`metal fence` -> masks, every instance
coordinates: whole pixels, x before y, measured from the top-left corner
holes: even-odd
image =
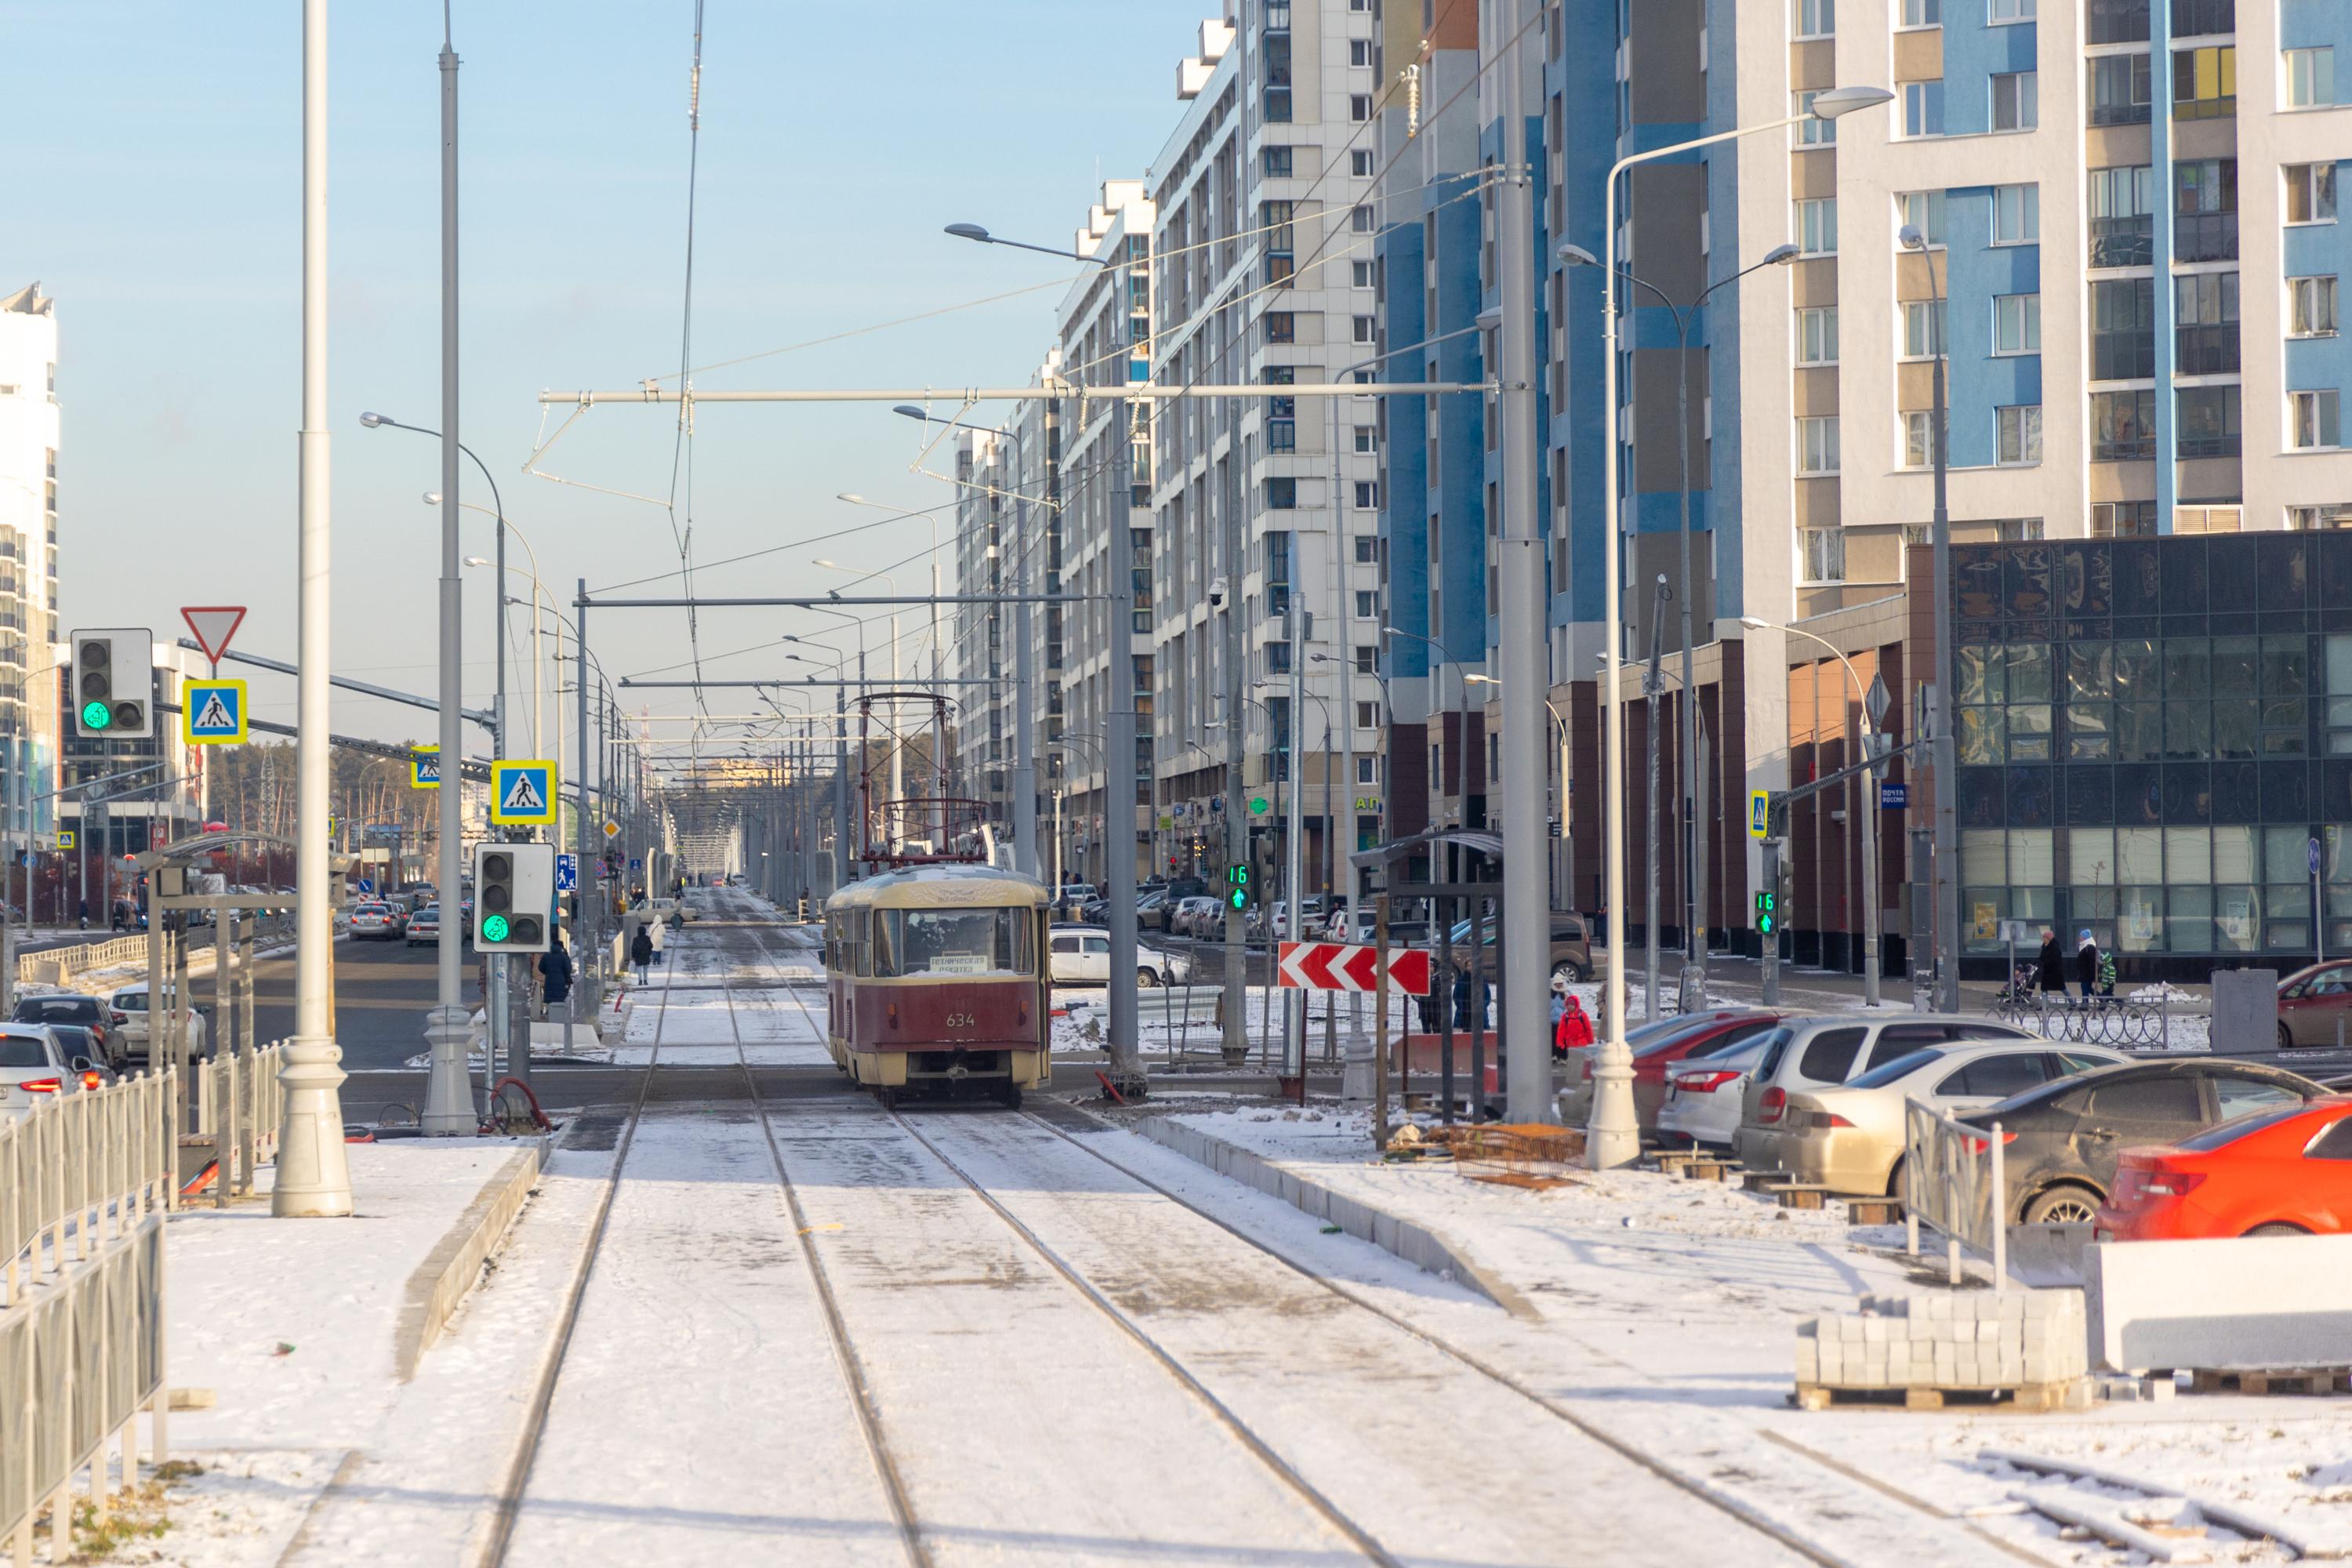
[[[152,1210],[84,1261],[77,1263],[0,1314],[0,1536],[10,1540],[17,1563],[30,1562],[34,1518],[45,1500],[50,1507],[51,1561],[65,1562],[69,1548],[73,1480],[87,1468],[89,1495],[102,1518],[110,1467],[110,1444],[120,1436],[122,1479],[127,1485],[136,1475],[135,1419],[142,1408],[152,1413],[154,1457],[160,1461],[164,1445],[164,1328],[163,1216]]]
[[[1906,1102],[1906,1146],[1903,1167],[1908,1250],[1915,1257],[1919,1253],[1919,1227],[1923,1222],[1947,1239],[1948,1278],[1957,1285],[1960,1275],[1959,1250],[1965,1246],[1990,1258],[1995,1289],[2000,1289],[2006,1276],[2007,1209],[2002,1130],[1997,1121],[1985,1131],[1969,1127],[1916,1100]]]
[[[194,1067],[192,1075],[195,1091],[194,1136],[210,1135],[215,1141],[218,1167],[214,1188],[216,1199],[225,1204],[233,1194],[251,1191],[257,1164],[274,1160],[285,1092],[278,1079],[287,1043],[280,1040],[251,1051],[225,1052]]]
[[[2151,1003],[2108,997],[2085,998],[2041,993],[2026,993],[2020,995],[2004,995],[1989,1009],[1989,1016],[2052,1039],[2106,1045],[2126,1049],[2167,1050],[2202,1044],[2206,1016],[2194,1007],[2183,1008],[2163,996]],[[2183,1029],[2193,1019],[2199,1026]]]
[[[85,973],[145,964],[149,940],[142,934],[97,942],[58,947],[37,953],[20,955],[17,960],[17,978],[20,983],[66,984]]]
[[[168,1072],[145,1074],[109,1088],[59,1096],[0,1129],[0,1249],[5,1253],[5,1305],[22,1302],[28,1289],[91,1257],[101,1230],[116,1236],[168,1204],[175,1157],[171,1132],[176,1082]]]

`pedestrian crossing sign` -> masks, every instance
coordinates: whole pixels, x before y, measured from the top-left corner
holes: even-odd
[[[1760,840],[1769,836],[1770,818],[1769,810],[1769,791],[1757,789],[1749,791],[1748,803],[1748,831],[1751,837]]]
[[[556,821],[555,809],[557,764],[551,760],[498,761],[492,763],[491,821],[500,825],[551,825]]]
[[[184,684],[182,698],[183,738],[187,745],[243,743],[247,740],[247,682],[237,679],[191,679]]]
[[[411,774],[411,787],[416,789],[437,789],[440,785],[440,764],[437,745],[414,747],[410,753]]]
[[[57,846],[59,850],[74,850],[78,845],[78,830],[61,829],[56,833]]]

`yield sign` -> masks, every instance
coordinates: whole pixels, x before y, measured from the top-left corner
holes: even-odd
[[[1367,945],[1303,942],[1280,943],[1276,982],[1281,987],[1370,993],[1379,988],[1379,949]],[[1387,977],[1391,987],[1415,994],[1427,994],[1430,983],[1429,955],[1424,952],[1401,948],[1391,950]]]
[[[246,606],[184,606],[181,612],[193,635],[210,660],[216,665],[224,657],[233,637],[248,611]]]

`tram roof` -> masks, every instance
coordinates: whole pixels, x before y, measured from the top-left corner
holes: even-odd
[[[979,865],[931,865],[898,869],[856,881],[833,894],[825,905],[829,910],[845,910],[857,908],[962,908],[1044,907],[1047,896],[1042,882],[1017,873]]]

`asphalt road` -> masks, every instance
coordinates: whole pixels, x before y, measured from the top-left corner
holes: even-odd
[[[373,941],[338,942],[334,948],[336,1032],[346,1070],[398,1068],[427,1047],[423,1035],[426,1014],[436,1003],[436,948]],[[295,1028],[293,954],[261,961],[257,969],[256,1032],[263,1042],[290,1036]],[[473,963],[463,967],[465,1006],[479,1005]],[[207,981],[196,981],[198,1002],[209,1003]]]

